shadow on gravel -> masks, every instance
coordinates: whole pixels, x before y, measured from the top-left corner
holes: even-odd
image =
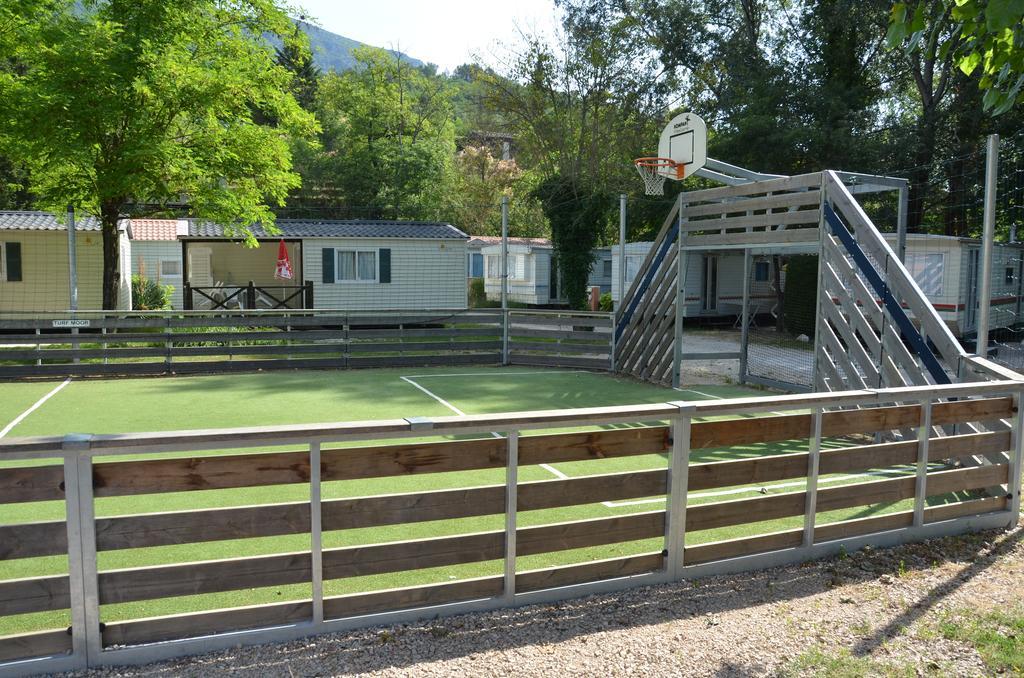
[[[788,567],[649,587],[555,603],[423,621],[398,626],[376,627],[279,644],[240,649],[134,669],[115,670],[115,675],[177,676],[182,675],[282,676],[342,675],[389,670],[404,672],[420,663],[474,657],[530,646],[541,647],[575,639],[587,644],[582,652],[601,652],[599,632],[658,625],[669,621],[692,620],[688,633],[711,632],[720,623],[718,614],[812,596],[845,584],[879,580],[883,582],[946,562],[970,564],[892,622],[860,643],[853,652],[865,655],[923,615],[938,601],[983,572],[1022,541],[1024,530],[1012,532],[990,531],[882,550],[867,549],[845,556]],[[716,676],[764,675],[767,667],[727,660],[716,668],[705,667]],[[517,673],[514,651],[500,665],[487,662],[490,672]],[[674,637],[652,642],[678,643],[695,642],[684,637],[685,628]]]
[[[954,539],[972,544],[976,548],[968,550],[973,559],[970,565],[927,592],[919,600],[888,624],[862,639],[852,650],[853,654],[860,656],[868,655],[883,644],[901,634],[902,630],[915,622],[930,611],[935,605],[984,572],[1002,557],[1010,553],[1024,538],[1024,531],[1017,530],[1013,532],[994,535],[990,532],[966,535]],[[929,545],[927,543],[920,545],[908,545],[905,550],[913,551],[915,547]]]

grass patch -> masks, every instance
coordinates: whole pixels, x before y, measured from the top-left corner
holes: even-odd
[[[995,673],[1009,673],[1019,675],[1024,673],[1024,606],[1020,606],[1006,611],[993,611],[981,614],[966,610],[956,615],[951,615],[939,623],[938,630],[944,638],[969,644],[978,652],[989,670]]]
[[[832,678],[910,678],[918,675],[914,667],[909,665],[899,665],[875,660],[869,657],[856,657],[848,649],[842,649],[834,653],[828,653],[819,648],[814,648],[796,657],[781,674],[785,676],[828,676]]]

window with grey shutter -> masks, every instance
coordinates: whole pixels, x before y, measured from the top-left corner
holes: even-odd
[[[4,261],[4,268],[6,280],[10,282],[20,282],[22,278],[21,242],[4,242],[3,247],[5,260]]]
[[[391,283],[391,250],[388,248],[382,248],[378,250],[379,266],[379,283]]]

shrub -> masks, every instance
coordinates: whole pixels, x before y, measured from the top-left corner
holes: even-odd
[[[171,298],[174,288],[170,285],[162,285],[140,274],[133,274],[132,279],[132,300],[133,310],[167,310],[171,308]]]
[[[469,293],[468,304],[470,308],[475,308],[484,307],[486,300],[486,296],[484,278],[472,278],[469,283]]]
[[[599,310],[603,312],[611,312],[613,309],[613,302],[612,297],[610,293],[605,293],[601,295],[599,302]]]

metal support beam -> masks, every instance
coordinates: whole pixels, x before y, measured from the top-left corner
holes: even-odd
[[[683,250],[684,236],[682,226],[684,219],[682,215],[682,193],[677,196],[678,213],[679,211],[677,232],[676,283],[674,313],[673,363],[672,386],[678,388],[681,382],[681,376],[683,345],[683,318],[685,303],[686,264],[687,253]]]
[[[812,415],[812,423],[809,442],[808,464],[803,545],[806,549],[812,547],[814,543],[814,533],[816,521],[818,481],[819,476],[823,407],[814,407]]]
[[[921,402],[921,415],[918,432],[918,453],[916,475],[913,526],[918,527],[924,526],[924,515],[927,492],[927,480],[929,445],[931,433],[932,411],[932,402],[930,398]]]
[[[746,383],[749,341],[750,309],[750,291],[752,272],[752,253],[748,247],[744,251],[743,280],[741,323],[741,340],[739,364],[739,380],[741,384]]]
[[[323,601],[323,566],[322,523],[321,460],[321,447],[319,442],[312,442],[309,447],[310,489],[311,549],[312,595],[313,623],[322,623],[324,618]]]
[[[897,246],[896,253],[901,262],[905,263],[906,259],[907,221],[908,216],[909,194],[909,185],[903,185],[898,190],[897,234]]]
[[[78,296],[77,263],[75,211],[73,206],[69,205],[67,209],[68,258],[69,272],[69,296],[70,310],[74,311],[78,311]]]
[[[998,170],[999,136],[993,133],[987,139],[982,250],[980,272],[977,329],[977,341],[975,353],[983,357],[988,357],[988,338],[990,323],[991,290],[992,276],[992,254],[993,250]]]
[[[509,322],[508,307],[509,285],[508,258],[509,200],[508,196],[502,196],[501,206],[501,300],[503,331],[502,365],[507,365],[509,361]]]

